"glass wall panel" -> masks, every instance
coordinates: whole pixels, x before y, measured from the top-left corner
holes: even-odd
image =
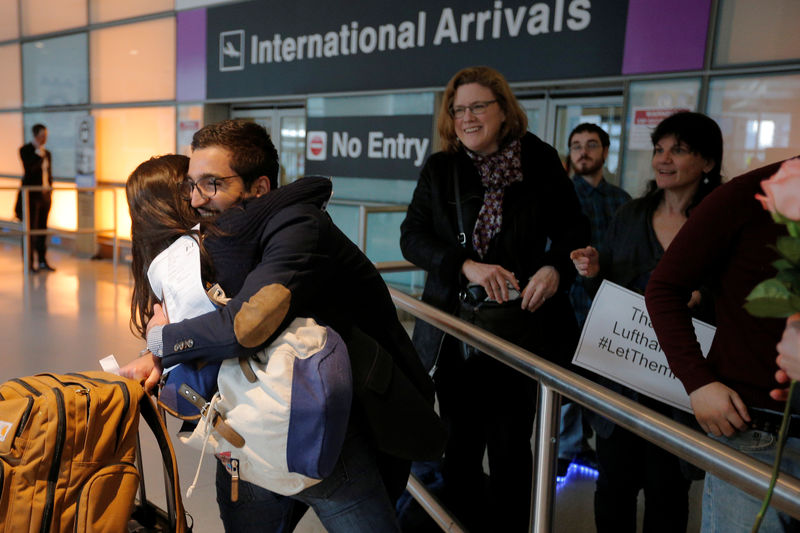
[[[91,32],[91,79],[92,101],[96,103],[129,102],[159,100],[173,100],[175,96],[175,17],[170,17],[144,22],[101,29]]]
[[[650,134],[655,126],[664,118],[679,110],[696,111],[700,87],[700,79],[637,82],[631,83],[629,91],[626,127],[626,137],[622,160],[621,186],[634,197],[640,196],[645,190],[647,182],[653,178],[651,163],[652,149]]]
[[[87,0],[24,0],[20,2],[22,10],[22,35],[34,35],[58,31],[87,25]]]
[[[144,15],[172,10],[174,4],[173,0],[138,0],[134,1],[126,0],[89,0],[90,18],[92,23],[98,23],[124,19]]]
[[[77,229],[77,205],[76,192],[72,184],[59,183],[57,182],[54,187],[51,210],[48,217],[48,226],[52,228],[71,230]]]
[[[20,63],[20,46],[17,44],[8,44],[10,45],[0,46],[0,65],[2,65],[3,81],[0,85],[0,108],[18,108],[22,106],[22,87]]]
[[[23,131],[23,118],[21,113],[0,113],[0,175],[22,176],[22,167],[18,152],[19,148],[24,144]]]
[[[528,122],[528,131],[543,139],[545,138],[546,130],[545,118],[547,114],[547,102],[543,99],[520,99],[519,102],[522,106],[527,116]]]
[[[723,133],[724,145],[723,174],[730,179],[748,170],[797,155],[800,150],[800,75],[782,75],[777,76],[726,78],[712,80],[709,87],[708,113],[719,123]]]
[[[91,112],[96,120],[96,150],[97,154],[96,169],[98,182],[110,182],[123,183],[138,164],[155,155],[175,153],[175,131],[176,117],[175,108],[171,106],[155,107],[96,109]]]
[[[193,105],[178,105],[178,112],[177,139],[177,153],[189,156],[191,153],[191,143],[194,133],[203,127],[203,106],[199,104]]]
[[[381,116],[410,115],[432,113],[434,104],[434,92],[424,93],[392,94],[375,95],[356,97],[315,97],[307,99],[307,111],[309,117],[341,116]]]
[[[583,123],[589,123],[596,124],[609,134],[610,142],[609,150],[605,165],[606,179],[613,183],[618,183],[616,176],[618,169],[621,146],[620,141],[622,130],[622,100],[620,96],[615,102],[601,103],[587,103],[579,102],[563,103],[554,100],[555,110],[555,129],[554,146],[564,162],[568,156],[569,152],[568,145],[569,135],[576,126]],[[584,100],[591,100],[589,97]]]
[[[85,32],[73,35],[24,43],[22,48],[23,66],[24,106],[47,106],[84,104],[88,102],[88,78],[87,37]]]
[[[13,178],[0,178],[0,220],[12,221],[16,220],[14,210],[17,195],[20,184],[19,179]]]
[[[715,66],[760,62],[780,61],[800,58],[800,34],[797,30],[797,22],[800,18],[800,2],[794,0],[722,0],[720,4],[714,60]]]
[[[47,149],[51,151],[52,156],[53,176],[57,178],[65,178],[74,179],[76,174],[76,150],[78,135],[78,121],[88,115],[87,111],[71,112],[26,113],[24,117],[25,140],[29,141],[32,137],[31,127],[35,124],[40,123],[45,125],[48,129]]]
[[[18,0],[0,0],[0,40],[7,40],[19,37],[19,25],[18,4]]]
[[[96,139],[96,173],[98,182],[124,183],[131,172],[142,162],[155,155],[175,153],[175,139],[176,109],[171,106],[157,107],[99,109],[93,110],[91,114],[95,117]],[[117,195],[117,220],[121,235],[129,235],[130,223],[124,191]],[[104,204],[96,209],[96,224],[106,228],[110,226],[113,206]]]
[[[306,147],[305,143],[306,127],[306,121],[305,116],[280,116],[280,137],[278,150],[280,155],[281,171],[280,183],[285,184],[294,181],[305,174],[305,159]]]

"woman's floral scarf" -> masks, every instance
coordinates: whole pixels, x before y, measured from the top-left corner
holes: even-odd
[[[521,164],[521,144],[519,140],[515,140],[493,154],[485,156],[466,150],[481,177],[482,184],[486,189],[482,206],[475,225],[472,236],[473,247],[482,259],[486,255],[490,241],[502,228],[502,208],[505,189],[511,184],[523,180]]]

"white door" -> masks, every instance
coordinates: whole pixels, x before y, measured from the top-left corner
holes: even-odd
[[[623,100],[621,96],[597,97],[553,98],[548,101],[548,107],[545,140],[556,148],[561,157],[565,160],[568,155],[568,148],[567,144],[570,132],[578,125],[587,122],[597,124],[609,134],[610,140],[609,154],[606,163],[609,181],[619,184],[617,177],[620,163],[623,107]]]

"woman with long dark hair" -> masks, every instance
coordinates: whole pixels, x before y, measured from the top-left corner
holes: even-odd
[[[189,158],[182,155],[167,155],[146,160],[136,168],[126,183],[126,192],[131,218],[132,261],[131,270],[134,283],[131,304],[131,330],[146,339],[146,326],[153,313],[153,306],[161,301],[152,291],[147,276],[147,270],[153,259],[180,237],[186,235],[193,235],[200,246],[201,268],[201,277],[207,281],[213,280],[214,272],[210,257],[203,245],[199,229],[193,229],[201,221],[195,210],[181,197],[179,185],[184,179],[188,170]]]
[[[596,290],[603,278],[643,295],[651,274],[664,252],[697,205],[721,183],[722,135],[718,125],[710,118],[700,113],[679,112],[663,120],[650,135],[653,145],[652,165],[655,175],[643,197],[630,201],[618,210],[599,250],[589,246],[571,253],[577,272]],[[675,533],[686,530],[688,518],[688,492],[694,472],[677,458],[656,445],[596,415],[589,415],[595,429],[599,471],[595,495],[595,517],[598,533],[636,533],[637,494],[644,489],[645,500],[644,533]],[[610,381],[601,380],[607,385],[649,407],[688,423],[694,420],[689,415]],[[697,287],[688,303],[695,317],[707,320],[711,304],[706,292]]]

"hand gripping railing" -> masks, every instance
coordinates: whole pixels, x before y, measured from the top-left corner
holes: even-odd
[[[561,396],[566,396],[675,455],[759,498],[763,498],[768,488],[772,467],[756,460],[623,396],[563,368],[462,320],[422,302],[395,289],[390,289],[392,298],[398,307],[475,347],[507,365],[538,381],[540,385],[536,420],[535,463],[531,530],[536,533],[551,532],[554,505],[555,479]],[[782,473],[776,484],[771,502],[771,506],[800,519],[800,480]],[[439,525],[453,522],[440,518]]]

